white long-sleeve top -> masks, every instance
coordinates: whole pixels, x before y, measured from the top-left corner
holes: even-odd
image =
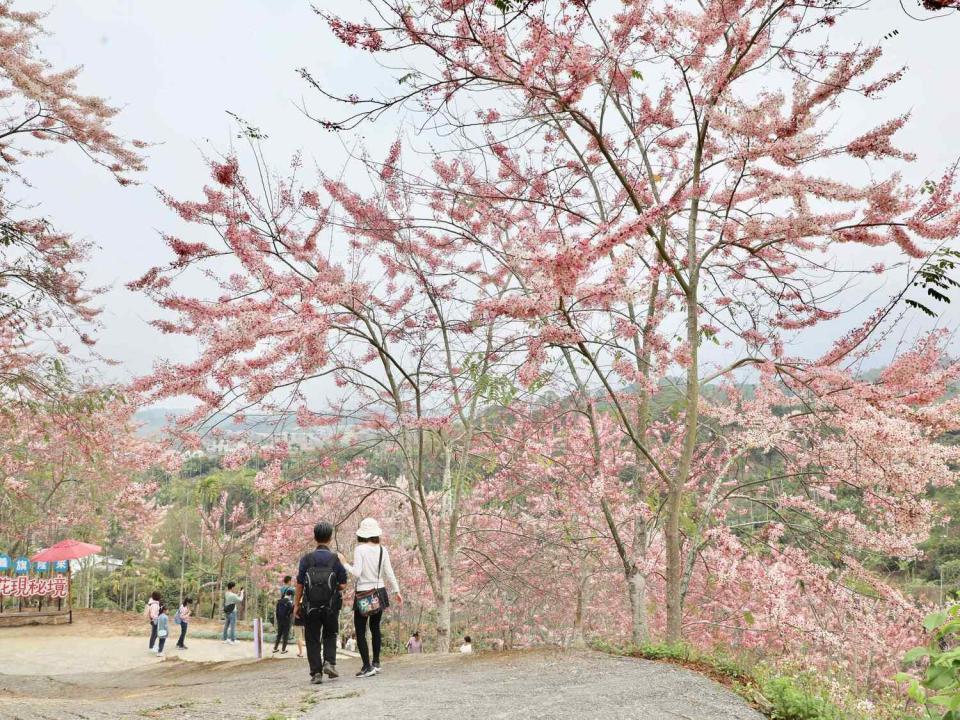
[[[353,563],[343,563],[347,571],[357,579],[357,590],[362,591],[386,587],[384,580],[388,582],[392,593],[399,593],[399,585],[392,567],[388,550],[381,545],[374,543],[359,543],[355,546]],[[378,565],[382,548],[383,554],[378,577]]]

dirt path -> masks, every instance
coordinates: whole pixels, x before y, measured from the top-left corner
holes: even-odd
[[[367,679],[354,678],[360,662],[354,657],[341,657],[339,665],[343,678],[317,686],[309,685],[306,661],[295,657],[295,645],[287,656],[255,661],[251,642],[226,645],[214,640],[188,639],[189,650],[161,660],[147,653],[143,619],[131,616],[86,613],[72,626],[0,629],[0,720],[107,720],[152,718],[158,720],[319,720],[352,717],[429,720],[447,718],[462,720],[509,718],[563,720],[763,720],[733,694],[703,676],[673,666],[594,653],[545,650],[491,654],[386,658],[383,674]]]
[[[384,718],[410,720],[425,718],[453,718],[457,720],[531,719],[561,720],[761,720],[762,716],[751,709],[738,697],[701,675],[669,665],[587,652],[536,651],[473,656],[427,656],[401,659],[384,665],[385,671],[374,678],[331,682],[316,694],[316,706],[305,715],[311,720],[351,717]]]
[[[458,655],[409,657],[387,660],[383,674],[366,680],[353,678],[359,662],[350,657],[338,663],[345,677],[318,687],[307,684],[306,662],[293,659],[256,661],[200,662],[170,660],[122,672],[77,672],[67,675],[0,675],[0,718],[7,720],[101,720],[127,718],[230,720],[328,719],[350,717],[405,719],[452,718],[459,720],[510,718],[564,720],[622,720],[761,720],[761,716],[746,706],[740,699],[703,676],[673,666],[585,652],[532,651],[463,657]]]

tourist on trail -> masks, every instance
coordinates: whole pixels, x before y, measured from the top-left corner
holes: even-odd
[[[406,647],[409,654],[418,654],[422,653],[422,640],[421,642],[419,631],[415,631],[408,640]]]
[[[281,654],[286,654],[293,614],[293,603],[295,591],[292,587],[289,587],[278,601],[275,609],[276,629],[276,637],[273,652],[277,653],[282,644]]]
[[[164,658],[164,647],[168,633],[168,619],[166,606],[162,604],[159,607],[159,612],[156,625],[157,629],[158,647],[157,657]]]
[[[174,618],[174,622],[180,626],[180,635],[176,647],[182,649],[187,649],[184,643],[188,628],[189,620],[192,614],[191,609],[192,599],[186,596],[183,600]]]
[[[357,652],[357,642],[355,637],[352,634],[347,637],[344,647],[344,649],[350,652]]]
[[[144,609],[144,617],[150,622],[151,628],[149,643],[149,651],[156,652],[155,646],[157,638],[157,620],[159,612],[161,596],[158,591],[154,591],[151,595]]]
[[[303,620],[296,612],[296,603],[294,609],[293,625],[297,644],[297,658],[304,658],[304,646],[305,642],[304,631],[304,624]]]
[[[293,579],[291,575],[285,575],[283,579],[279,594],[282,599],[287,593],[289,590],[291,594],[295,592],[295,589],[292,582]]]
[[[227,591],[225,592],[223,605],[224,617],[224,626],[222,636],[223,641],[230,644],[236,644],[236,628],[238,605],[243,602],[244,596],[243,588],[240,588],[239,594],[233,591],[237,584],[232,581],[227,583]]]
[[[342,603],[342,591],[346,585],[347,577],[346,570],[337,555],[328,547],[335,529],[330,522],[320,521],[314,528],[314,538],[317,544],[316,549],[301,558],[296,581],[295,614],[303,620],[311,683],[322,684],[324,673],[332,679],[337,677],[336,660],[338,616]]]
[[[381,529],[375,518],[365,518],[358,528],[353,565],[344,562],[347,571],[357,579],[353,606],[356,637],[362,663],[358,677],[369,677],[380,672],[381,631],[380,626],[384,609],[389,606],[389,597],[383,578],[388,581],[398,604],[402,604],[399,586],[390,561],[389,551],[380,543]],[[373,655],[371,659],[367,644],[366,633],[368,623],[371,631]]]
[[[459,652],[462,654],[472,654],[473,650],[472,641],[470,636],[465,636],[464,641],[460,648]]]

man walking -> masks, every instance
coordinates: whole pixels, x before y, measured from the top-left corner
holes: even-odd
[[[241,587],[238,595],[235,591],[236,583],[232,581],[227,583],[227,589],[224,595],[224,602],[223,606],[224,618],[224,625],[222,635],[223,642],[231,644],[236,644],[236,629],[238,606],[244,599],[244,591]]]
[[[329,522],[321,521],[314,526],[314,537],[317,544],[316,549],[301,558],[296,581],[295,616],[303,620],[306,646],[312,684],[321,684],[325,674],[332,679],[338,677],[336,666],[336,649],[338,626],[338,616],[342,603],[342,591],[346,587],[347,573],[337,555],[328,547],[335,529]]]

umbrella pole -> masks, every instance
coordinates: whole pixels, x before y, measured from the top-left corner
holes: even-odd
[[[68,602],[69,624],[72,624],[72,591],[71,568],[69,561],[68,560],[67,569],[68,593]]]

